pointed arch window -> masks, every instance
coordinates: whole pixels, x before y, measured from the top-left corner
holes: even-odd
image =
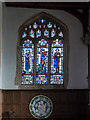
[[[33,89],[58,89],[65,88],[67,87],[68,79],[68,31],[66,25],[62,23],[62,22],[51,15],[50,15],[46,13],[41,13],[30,19],[23,24],[19,29],[19,39],[17,45],[17,62],[16,77],[15,81],[19,88]]]

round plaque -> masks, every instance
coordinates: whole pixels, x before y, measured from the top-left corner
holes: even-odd
[[[31,101],[29,105],[29,109],[32,115],[36,118],[40,119],[44,119],[48,117],[48,115],[49,117],[52,112],[53,108],[52,101],[47,97],[43,95],[37,95],[39,96],[35,96]]]

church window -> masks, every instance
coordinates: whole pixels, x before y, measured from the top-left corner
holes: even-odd
[[[41,13],[34,17],[32,18],[34,19],[30,19],[21,26],[19,30],[19,38],[17,46],[17,60],[16,79],[16,83],[20,88],[39,89],[57,89],[66,88],[68,79],[68,36],[68,31],[66,25],[65,25],[60,21],[52,16],[46,13]]]

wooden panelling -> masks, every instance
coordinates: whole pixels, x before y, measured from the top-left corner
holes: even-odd
[[[2,119],[2,90],[0,90],[0,120]]]
[[[14,114],[10,113],[10,117],[15,119],[19,118],[19,119],[21,118],[25,120],[26,119],[34,119],[29,110],[29,104],[32,98],[36,96],[37,95],[44,95],[48,97],[52,100],[53,104],[53,111],[52,113],[47,120],[50,119],[54,119],[58,118],[63,120],[65,119],[69,120],[74,119],[72,120],[77,120],[83,117],[86,120],[87,120],[88,114],[88,90],[34,90],[36,91],[32,90],[7,90],[9,91],[3,90],[3,119],[6,118],[4,113],[7,112],[14,111]]]

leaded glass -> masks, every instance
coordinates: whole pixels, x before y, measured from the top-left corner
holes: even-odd
[[[56,24],[54,24],[54,28],[56,28]]]
[[[44,32],[44,37],[45,35],[48,39],[49,37],[49,31],[46,29]]]
[[[51,37],[54,37],[56,33],[56,32],[53,28],[51,32]]]
[[[39,29],[40,28],[43,26],[39,25]]]
[[[60,30],[60,27],[58,27],[58,30]]]
[[[38,31],[36,33],[36,38],[40,37],[41,36],[41,32],[38,28]]]
[[[42,23],[46,22],[47,21],[43,19],[41,20],[38,21]]]
[[[25,31],[27,31],[27,28],[25,28]]]
[[[35,38],[34,33],[34,31],[32,29],[29,34],[32,38]]]
[[[43,25],[43,28],[47,27],[45,26],[47,25]]]
[[[59,36],[63,38],[63,34],[61,30],[59,33]]]
[[[29,28],[31,28],[31,25],[29,25]]]
[[[63,84],[63,44],[62,40],[57,39],[53,41],[51,51],[51,78],[50,83],[53,84]]]
[[[48,28],[52,28],[52,25],[50,21],[49,24],[47,26]]]
[[[33,84],[33,69],[34,55],[34,45],[32,44],[32,40],[31,42],[28,38],[27,40],[25,40],[22,46],[22,84]]]
[[[34,21],[33,27],[35,30],[38,26],[36,22],[35,23]]]
[[[36,75],[36,84],[47,84],[47,79],[48,65],[48,45],[46,40],[42,39],[40,39],[42,40],[38,42],[37,47],[37,62]]]
[[[24,38],[28,35],[24,32],[23,31],[22,38]]]

